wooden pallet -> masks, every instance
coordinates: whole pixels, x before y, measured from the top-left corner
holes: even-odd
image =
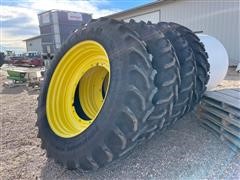
[[[221,140],[228,144],[234,151],[240,151],[240,89],[226,89],[224,90],[212,91],[206,92],[198,109],[199,115],[201,121],[203,126],[214,132],[218,136],[219,136]]]

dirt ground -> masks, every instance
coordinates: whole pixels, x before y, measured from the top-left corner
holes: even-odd
[[[37,138],[37,128],[35,127],[36,117],[35,111],[37,103],[37,92],[30,92],[24,87],[10,88],[5,88],[1,85],[6,80],[6,76],[1,71],[0,82],[0,108],[1,134],[0,175],[1,179],[83,179],[176,179],[240,179],[240,153],[235,153],[232,151],[215,136],[210,132],[201,126],[194,113],[189,114],[183,119],[179,121],[169,130],[157,133],[151,140],[137,147],[132,154],[125,159],[115,162],[109,166],[94,172],[85,173],[79,170],[70,171],[54,163],[51,159],[47,159],[45,151],[40,148],[40,139]],[[217,89],[240,87],[240,76],[230,67],[227,77]]]

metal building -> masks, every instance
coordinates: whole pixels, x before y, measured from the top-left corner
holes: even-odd
[[[73,31],[83,25],[87,23],[92,19],[91,14],[77,12],[58,10],[51,10],[38,14],[40,32],[42,39],[42,43],[43,53],[50,53],[54,54],[61,46],[62,44]]]
[[[130,19],[134,19],[137,21],[143,20],[144,21],[151,21],[154,23],[161,21],[176,22],[188,27],[194,31],[204,31],[202,32],[213,36],[220,40],[226,48],[229,55],[230,65],[235,65],[240,62],[240,9],[240,5],[239,0],[203,0],[199,1],[189,0],[161,0],[148,4],[124,11],[108,16],[115,19],[129,21]]]
[[[32,37],[24,40],[26,42],[26,46],[27,52],[32,51],[36,51],[40,53],[42,52],[41,38],[40,34],[39,36]]]

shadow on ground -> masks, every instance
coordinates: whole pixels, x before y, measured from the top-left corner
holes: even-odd
[[[215,136],[210,132],[200,126],[196,116],[193,113],[188,115],[183,119],[175,124],[171,129],[166,131],[163,133],[159,132],[149,141],[135,148],[131,155],[130,155],[125,159],[115,162],[106,167],[94,172],[83,172],[79,170],[70,171],[54,163],[54,160],[48,160],[42,169],[41,174],[41,178],[46,179],[126,179],[147,179],[151,178],[164,179],[193,179],[206,178],[210,179],[214,178],[219,179],[225,178],[230,179],[238,179],[240,176],[240,154],[232,151]]]
[[[25,91],[26,91],[28,95],[35,95],[39,94],[39,90],[36,90],[32,88],[25,86],[18,86],[14,87],[2,87],[0,90],[0,94],[19,94]]]
[[[0,90],[0,94],[19,94],[27,90],[27,87],[25,86],[18,86],[16,87],[2,87],[1,92]]]

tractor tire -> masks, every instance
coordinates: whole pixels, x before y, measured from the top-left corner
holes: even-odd
[[[196,82],[197,96],[194,97],[192,106],[191,107],[192,110],[195,106],[195,105],[199,103],[203,96],[203,95],[207,88],[206,87],[207,84],[209,80],[209,77],[210,65],[208,61],[208,55],[204,47],[204,45],[200,40],[196,34],[194,33],[189,29],[181,25],[174,23],[168,23],[185,38],[190,46],[192,48],[196,63],[196,69],[197,77]]]
[[[39,131],[38,136],[42,141],[42,148],[46,149],[47,155],[48,156],[69,169],[74,169],[79,168],[85,170],[95,170],[106,165],[114,160],[127,155],[134,147],[145,139],[143,136],[148,126],[147,118],[154,111],[153,98],[156,92],[154,81],[156,73],[151,64],[151,57],[146,50],[145,43],[139,39],[138,34],[132,31],[122,23],[111,19],[102,18],[94,22],[91,22],[86,26],[74,32],[63,45],[51,64],[49,70],[46,72],[44,84],[40,91],[40,95],[38,101],[37,115],[38,117],[36,125]],[[48,98],[62,98],[61,88],[52,89],[57,82],[64,81],[65,76],[63,73],[69,70],[60,68],[67,56],[71,53],[73,48],[79,44],[91,40],[101,45],[107,53],[110,65],[110,81],[104,103],[92,124],[80,134],[68,137],[62,137],[53,130],[51,126],[50,112],[49,108],[62,105],[55,102],[48,101]],[[91,50],[83,47],[81,51],[90,54]],[[81,58],[73,61],[68,61],[69,65],[76,62],[81,61]],[[66,92],[71,90],[67,83],[65,85]],[[74,67],[69,73],[74,76],[75,71]],[[57,113],[64,113],[60,111],[53,114],[59,117]],[[80,53],[78,52],[71,56],[74,57]],[[59,77],[55,76],[57,72],[60,72]],[[51,93],[56,97],[50,97]],[[56,78],[56,82],[52,81]],[[55,103],[55,106],[51,105]]]
[[[167,115],[172,113],[172,108],[173,104],[177,101],[178,95],[178,88],[181,82],[180,81],[179,64],[178,59],[171,44],[168,39],[166,39],[163,33],[157,31],[153,25],[148,25],[142,21],[139,24],[132,19],[127,25],[131,29],[139,34],[146,43],[147,49],[152,55],[152,63],[153,67],[157,72],[154,83],[158,89],[157,93],[154,95],[153,102],[155,106],[155,109],[151,115],[148,120],[149,121],[147,133],[151,136],[156,132],[156,129],[162,129]]]
[[[187,113],[192,106],[192,99],[194,95],[195,97],[196,73],[196,67],[195,60],[193,54],[193,52],[189,45],[187,40],[178,32],[167,23],[165,22],[161,22],[154,26],[159,30],[164,33],[164,34],[169,40],[173,46],[174,48],[180,63],[180,66],[181,84],[179,88],[179,96],[178,100],[173,106],[172,114],[167,118],[167,122],[166,125],[167,127],[173,123]]]
[[[4,54],[0,52],[0,68],[4,63]]]

